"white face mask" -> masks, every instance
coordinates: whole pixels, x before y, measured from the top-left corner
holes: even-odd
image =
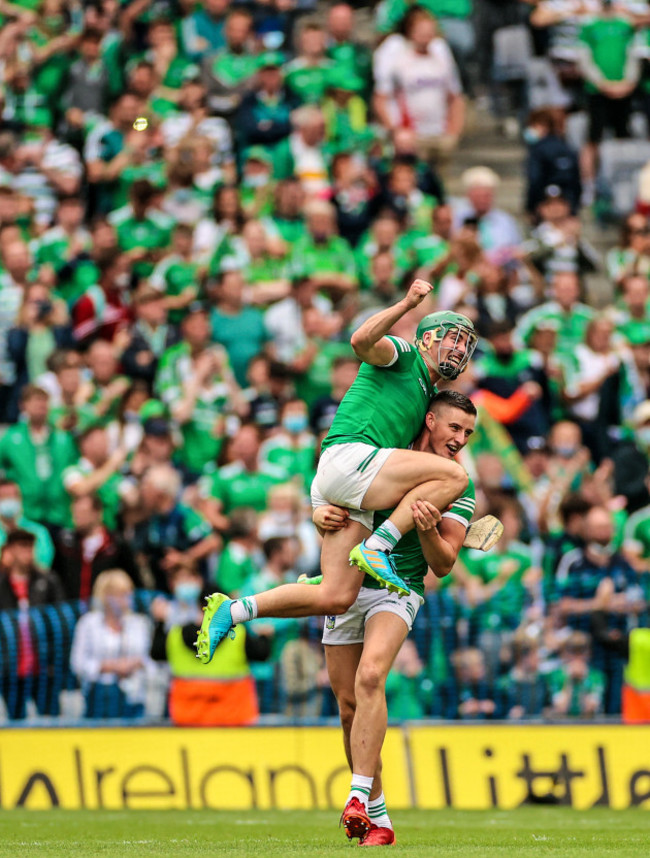
[[[592,541],[587,543],[587,549],[595,556],[603,560],[609,560],[615,552],[615,547],[611,542],[606,545]]]

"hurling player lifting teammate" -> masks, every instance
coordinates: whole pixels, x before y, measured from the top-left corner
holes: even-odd
[[[387,334],[398,320],[421,303],[433,287],[428,282],[415,280],[402,300],[367,319],[351,337],[352,348],[363,362],[356,379],[342,401],[324,443],[312,492],[315,505],[325,501],[350,510],[350,524],[345,529],[326,533],[323,543],[321,565],[324,580],[318,585],[285,584],[258,595],[232,600],[217,592],[209,597],[197,643],[197,658],[208,664],[216,648],[236,624],[260,617],[294,617],[343,614],[355,602],[365,573],[399,595],[409,595],[409,588],[397,573],[391,553],[403,535],[415,528],[412,507],[417,501],[426,501],[443,511],[467,489],[468,476],[456,461],[408,448],[420,431],[438,380],[455,380],[468,364],[478,341],[472,322],[460,314],[444,311],[425,316],[418,325],[414,345]],[[393,513],[366,540],[368,511],[394,508]],[[355,565],[359,571],[350,572],[347,565]]]

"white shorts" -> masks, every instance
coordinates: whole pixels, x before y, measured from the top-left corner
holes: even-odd
[[[351,519],[359,522],[372,531],[372,526],[374,511],[363,510],[361,505],[368,488],[394,448],[379,448],[359,442],[334,445],[326,449],[320,457],[316,477],[312,484],[312,504],[313,508],[330,503],[349,509]]]
[[[391,613],[401,617],[410,633],[415,618],[424,600],[414,590],[407,596],[400,598],[395,594],[384,589],[375,589],[362,587],[355,602],[347,612],[341,615],[325,617],[322,643],[326,645],[343,645],[363,643],[366,622],[371,617],[380,613]]]

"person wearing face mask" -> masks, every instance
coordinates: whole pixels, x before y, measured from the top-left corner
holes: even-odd
[[[54,545],[47,529],[42,525],[30,520],[24,516],[20,489],[16,482],[5,479],[0,479],[0,547],[6,543],[10,535],[19,530],[27,531],[35,536],[34,549],[34,566],[40,570],[47,570],[51,568],[54,555]]]
[[[271,645],[268,637],[258,636],[243,628],[220,652],[220,658],[213,660],[207,673],[196,661],[194,642],[202,617],[201,604],[204,587],[202,578],[193,563],[182,561],[170,570],[170,587],[172,599],[159,597],[152,602],[151,613],[156,623],[151,648],[151,657],[156,661],[167,661],[171,675],[168,704],[172,724],[187,726],[223,726],[253,724],[257,721],[259,710],[256,688],[248,661],[262,661],[269,657]]]
[[[110,569],[99,575],[93,587],[93,609],[82,616],[75,628],[70,659],[71,667],[80,682],[85,701],[85,716],[91,718],[138,718],[144,715],[147,673],[154,668],[149,656],[151,636],[151,623],[147,617],[133,612],[133,583],[123,569]]]
[[[286,471],[290,477],[299,479],[306,490],[310,486],[315,474],[315,438],[309,427],[308,413],[306,403],[300,399],[291,399],[284,403],[281,413],[281,430],[263,443],[260,452],[260,460],[280,467]]]
[[[623,636],[636,616],[646,609],[646,602],[639,597],[638,577],[630,564],[614,545],[614,525],[610,511],[602,506],[593,506],[585,516],[585,546],[570,551],[562,557],[557,569],[552,597],[566,625],[574,630],[590,634],[594,612],[605,612],[606,629],[615,636]],[[592,665],[604,672],[606,678],[605,701],[605,714],[616,714],[620,712],[624,658],[618,653],[604,647],[597,640],[594,644]]]
[[[577,214],[582,189],[581,185],[578,155],[564,139],[565,115],[560,108],[539,108],[530,114],[523,136],[528,148],[526,169],[527,175],[526,211],[533,218],[545,196],[545,188],[550,185],[558,186],[569,205],[571,214]]]

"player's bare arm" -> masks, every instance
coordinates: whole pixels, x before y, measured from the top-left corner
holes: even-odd
[[[351,345],[357,356],[364,362],[377,366],[385,366],[391,362],[395,354],[395,347],[391,341],[386,338],[393,325],[409,311],[417,307],[432,290],[433,286],[426,281],[417,278],[410,287],[405,297],[394,305],[373,315],[362,324],[354,333],[351,338]]]
[[[454,519],[442,518],[439,512],[433,505],[426,501],[417,501],[412,507],[413,515],[423,553],[429,567],[438,578],[443,578],[450,572],[453,567],[465,537],[466,527]]]

